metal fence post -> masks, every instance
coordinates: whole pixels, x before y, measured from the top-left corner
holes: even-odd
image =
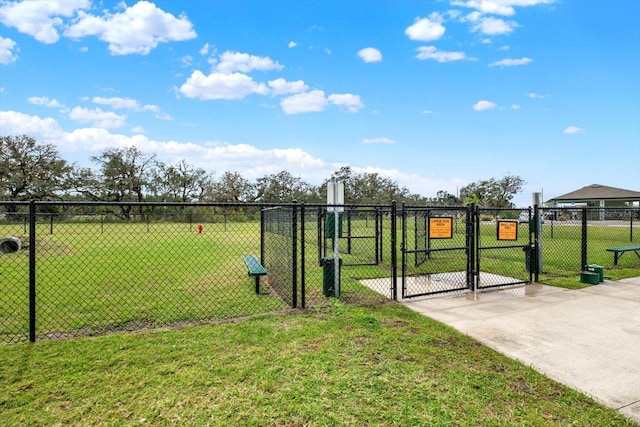
[[[394,199],[391,206],[391,266],[392,288],[391,290],[392,294],[392,299],[397,301],[397,228],[396,230],[397,222],[397,203]]]
[[[466,206],[466,233],[467,255],[467,289],[474,291],[475,289],[475,268],[477,260],[476,259],[476,235],[477,228],[476,230],[477,210],[475,204],[472,203]]]
[[[582,211],[582,219],[581,242],[581,264],[580,269],[581,271],[588,262],[587,259],[587,208],[583,206]]]
[[[33,343],[36,341],[36,206],[35,201],[31,200],[29,203],[29,341]]]
[[[293,308],[297,308],[297,254],[297,238],[298,240],[297,231],[297,202],[295,201],[293,202],[292,213],[292,264],[292,304]]]
[[[265,244],[264,240],[265,232],[265,221],[264,208],[260,206],[260,262],[264,264],[265,261],[264,256],[264,252]]]
[[[306,304],[305,293],[306,289],[305,284],[306,255],[305,246],[306,248],[305,240],[306,236],[305,231],[305,224],[306,220],[305,209],[305,205],[303,201],[300,206],[300,231],[301,241],[300,250],[301,254],[300,261],[301,263],[300,268],[301,300],[301,308],[304,309]]]

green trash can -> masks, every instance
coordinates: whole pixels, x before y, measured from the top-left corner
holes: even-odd
[[[334,212],[328,212],[326,221],[325,230],[325,234],[326,238],[334,238],[335,234],[335,218],[336,216]],[[338,215],[338,237],[341,238],[343,231],[343,213],[339,212]]]
[[[604,281],[604,267],[599,265],[592,264],[588,264],[584,266],[584,270],[587,271],[593,272],[598,274],[599,278],[599,283],[605,282]]]
[[[320,265],[323,269],[322,277],[323,291],[323,295],[327,297],[336,297],[335,288],[335,259],[332,257],[325,257],[320,259]],[[339,258],[340,267],[342,264],[342,259]]]

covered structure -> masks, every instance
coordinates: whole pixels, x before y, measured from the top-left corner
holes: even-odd
[[[593,184],[551,199],[546,202],[554,206],[570,204],[574,205],[578,204],[590,208],[615,208],[628,209],[640,206],[640,192],[596,184]],[[604,219],[604,209],[600,215],[600,219]]]

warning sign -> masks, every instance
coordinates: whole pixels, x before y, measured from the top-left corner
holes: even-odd
[[[430,217],[429,220],[429,239],[449,239],[453,238],[453,217]]]
[[[497,240],[505,240],[516,241],[518,238],[518,221],[497,221]]]

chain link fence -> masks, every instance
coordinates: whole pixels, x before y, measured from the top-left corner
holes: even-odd
[[[186,322],[204,322],[288,309],[305,307],[307,288],[312,306],[319,307],[330,304],[323,290],[319,225],[323,219],[317,214],[326,208],[318,206],[306,208],[301,204],[274,206],[250,204],[86,203],[60,202],[7,202],[0,214],[0,239],[21,242],[17,249],[7,243],[0,248],[0,344],[102,334]],[[364,303],[379,302],[384,299],[359,282],[360,273],[343,273],[343,293],[347,301]],[[261,279],[258,294],[244,260],[245,255],[255,255],[263,264],[268,274]]]
[[[539,209],[541,218],[540,243],[542,247],[541,271],[538,278],[541,283],[549,283],[568,278],[575,279],[586,265],[596,265],[604,267],[605,272],[626,271],[636,270],[640,268],[640,236],[640,208],[610,208],[564,207],[562,208],[543,208]],[[611,249],[638,247],[636,251],[630,250],[617,257]]]
[[[479,289],[525,282],[536,267],[531,253],[525,251],[538,236],[541,253],[537,281],[553,285],[559,280],[575,281],[586,264],[599,264],[610,274],[618,271],[627,275],[640,271],[640,257],[633,251],[616,255],[607,249],[640,245],[640,209],[557,208],[505,210],[478,210],[476,225],[467,220],[468,208],[417,207],[397,209],[395,204],[346,206],[336,215],[328,205],[186,204],[157,203],[3,202],[4,210],[0,210],[0,344],[100,334],[187,322],[206,322],[280,310],[324,307],[330,304],[329,296],[338,296],[347,304],[379,304],[391,299],[454,289],[471,289],[470,272],[477,275]],[[268,273],[259,279],[259,293],[243,259],[248,254],[259,258]],[[333,281],[335,248],[341,263],[339,285]],[[441,222],[449,227],[447,238],[437,239]],[[496,239],[503,220],[507,227],[507,239]],[[536,212],[543,220],[539,231],[531,226]],[[339,231],[335,236],[336,217]]]

